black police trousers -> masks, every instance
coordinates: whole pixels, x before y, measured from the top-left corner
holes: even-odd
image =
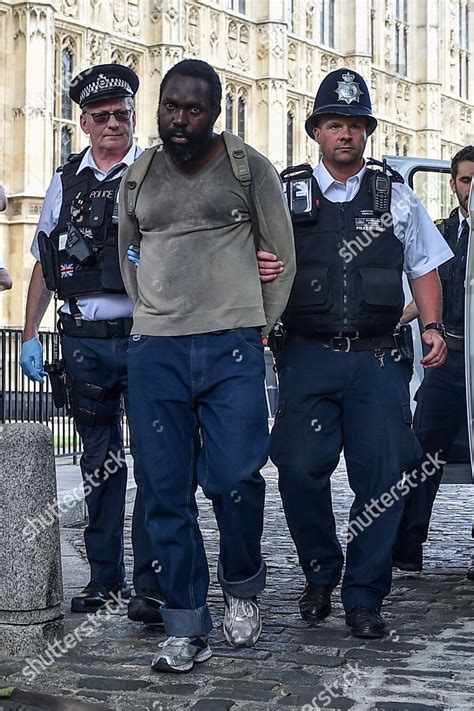
[[[83,443],[83,453],[80,462],[89,520],[84,534],[87,556],[91,569],[91,581],[109,587],[125,579],[123,531],[127,480],[127,466],[125,458],[121,425],[119,421],[122,394],[128,410],[127,356],[128,338],[85,338],[62,336],[62,349],[67,374],[73,379],[72,390],[73,411],[76,426]],[[145,510],[138,465],[134,460],[134,474],[137,485],[132,524],[132,543],[134,558],[133,580],[135,589],[147,588],[158,589],[158,583],[152,564],[155,559],[145,525]],[[83,383],[90,383],[105,389],[101,399],[91,399]]]
[[[423,448],[425,455],[430,454],[433,458],[444,459],[461,428],[466,424],[467,416],[464,353],[448,349],[448,355],[443,366],[425,371],[424,377],[415,397],[417,404],[414,417],[414,431]],[[434,472],[415,488],[411,489],[404,501],[404,509],[395,548],[395,556],[405,561],[410,561],[416,551],[427,538],[432,509],[442,476],[443,467],[434,468]]]
[[[316,342],[290,342],[277,357],[280,391],[279,403],[271,440],[271,457],[279,471],[279,485],[289,530],[295,542],[301,566],[308,582],[335,587],[340,580],[344,557],[337,535],[331,493],[330,477],[337,467],[343,448],[349,485],[354,493],[348,528],[345,521],[338,522],[347,532],[346,567],[341,590],[342,601],[346,612],[358,606],[379,607],[390,590],[392,573],[392,549],[402,513],[401,475],[403,470],[414,466],[421,455],[421,449],[411,429],[409,394],[410,366],[391,348],[383,348],[383,359],[376,357],[374,351],[338,352]]]

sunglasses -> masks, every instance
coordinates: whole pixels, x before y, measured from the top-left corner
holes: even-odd
[[[96,124],[105,124],[109,122],[109,117],[113,115],[118,122],[124,123],[129,121],[132,113],[132,109],[123,109],[110,112],[98,112],[96,113],[88,112],[91,117]]]

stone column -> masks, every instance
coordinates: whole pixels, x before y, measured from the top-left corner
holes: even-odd
[[[56,484],[54,454],[51,431],[44,425],[34,423],[0,424],[0,654],[24,655],[39,653],[56,638],[62,636],[60,604],[62,597],[62,584],[59,529],[56,502]]]
[[[145,75],[142,80],[142,101],[145,91],[148,98],[148,105],[145,109],[147,142],[143,148],[159,142],[156,116],[160,85],[163,78],[169,69],[184,58],[186,26],[186,16],[184,0],[154,0],[150,14],[147,18],[148,46],[145,67]]]
[[[415,78],[417,83],[416,102],[418,115],[417,119],[416,154],[433,158],[441,157],[441,136],[442,132],[441,119],[441,88],[439,70],[440,25],[439,18],[439,4],[435,2],[421,2],[414,4],[415,15],[414,32],[414,50],[409,58],[414,66],[409,70],[410,76]]]
[[[285,4],[280,0],[268,0],[267,4],[260,3],[261,20],[258,25],[257,40],[257,54],[258,60],[256,79],[256,124],[260,129],[255,147],[270,159],[280,171],[286,166],[286,159],[282,159],[286,154],[287,80],[287,57],[288,53],[287,28],[285,10]]]

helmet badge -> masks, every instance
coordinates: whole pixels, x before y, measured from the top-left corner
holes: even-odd
[[[337,81],[338,86],[335,91],[338,95],[338,101],[345,101],[348,105],[354,102],[359,102],[359,98],[362,94],[362,93],[359,87],[359,83],[354,81],[355,76],[349,72],[342,75],[343,81]]]

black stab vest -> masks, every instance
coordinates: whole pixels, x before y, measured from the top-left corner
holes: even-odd
[[[441,280],[443,292],[443,322],[448,333],[459,336],[464,336],[465,287],[464,285],[466,272],[467,242],[463,246],[458,244],[459,216],[458,208],[454,208],[449,217],[436,225],[448,244],[455,256],[438,267],[439,276]]]
[[[121,177],[100,181],[95,177],[92,168],[86,168],[76,175],[77,169],[85,153],[84,151],[74,156],[60,169],[63,192],[63,196],[58,223],[50,235],[58,255],[56,280],[58,297],[62,299],[97,293],[126,293],[120,271],[118,249],[118,224],[113,212]],[[95,254],[94,262],[87,265],[80,265],[73,257],[69,257],[64,248],[68,222],[72,222],[91,244]],[[71,220],[71,203],[79,197],[84,201],[82,213]]]
[[[374,213],[372,205],[371,181],[374,171],[367,169],[357,194],[351,202],[334,203],[324,198],[315,179],[314,184],[319,207],[316,221],[311,223],[294,223],[297,271],[287,307],[282,317],[283,324],[288,330],[305,334],[317,333],[358,332],[369,335],[388,334],[395,328],[403,311],[404,299],[402,276],[404,257],[402,244],[394,234],[391,214],[378,215]]]

